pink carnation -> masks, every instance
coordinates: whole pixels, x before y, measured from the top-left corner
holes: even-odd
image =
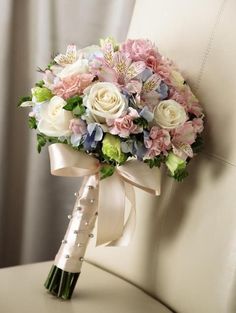
[[[128,54],[133,61],[144,61],[148,66],[147,62],[152,63],[153,63],[153,59],[151,62],[151,57],[156,59],[156,60],[161,58],[161,57],[157,49],[153,43],[149,40],[142,39],[132,40],[129,39],[121,45],[121,51]]]
[[[192,121],[192,125],[194,129],[194,130],[196,133],[200,133],[202,132],[204,128],[203,124],[203,120],[200,118],[194,118]]]
[[[160,62],[159,63],[154,70],[162,79],[166,84],[170,85],[170,78],[171,72],[173,69],[173,63],[169,59],[161,58]]]
[[[86,123],[81,119],[73,119],[70,121],[69,128],[72,132],[73,133],[77,135],[84,135],[87,131]]]
[[[144,142],[145,147],[148,149],[146,156],[152,158],[159,155],[162,151],[165,155],[167,152],[167,151],[170,147],[171,142],[170,139],[170,135],[168,131],[164,129],[160,129],[159,127],[155,126],[154,125],[151,129],[149,136],[149,138],[145,139]]]
[[[67,99],[75,95],[81,94],[84,90],[86,88],[90,85],[94,77],[94,75],[85,73],[83,74],[73,75],[65,78],[58,82],[53,88],[53,93],[65,99]]]
[[[188,104],[188,112],[193,114],[198,117],[199,117],[203,114],[203,110],[198,101],[190,101]]]
[[[171,87],[170,90],[170,99],[172,99],[179,103],[186,109],[187,109],[189,98],[189,97],[188,93],[182,91],[178,91],[173,87]]]
[[[139,117],[139,116],[136,110],[132,108],[129,108],[129,113],[122,117],[118,118],[114,120],[107,120],[107,124],[109,127],[109,132],[114,135],[118,135],[121,137],[125,138],[129,136],[131,134],[136,134],[142,132],[143,130],[142,128],[133,122],[134,119]]]

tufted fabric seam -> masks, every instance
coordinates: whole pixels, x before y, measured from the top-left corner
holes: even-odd
[[[104,267],[97,263],[86,259],[85,262],[95,267],[100,269],[101,270],[106,272],[122,280],[133,286],[141,291],[151,298],[162,304],[165,307],[170,310],[174,313],[178,313],[174,311],[173,310],[173,309],[169,307],[166,303],[162,302],[161,299],[158,298],[141,287],[128,279],[110,270],[105,267]]]
[[[227,164],[225,165],[229,165],[235,167],[236,167],[236,164],[232,163],[233,162],[228,161],[225,159],[217,155],[212,153],[204,152],[204,156],[205,155],[209,157],[211,157],[221,162]]]
[[[219,10],[217,14],[216,19],[209,37],[208,42],[206,46],[205,52],[204,52],[197,80],[195,86],[195,91],[196,93],[199,89],[205,69],[208,57],[210,53],[214,39],[218,25],[219,25],[227,0],[223,0],[220,6]]]

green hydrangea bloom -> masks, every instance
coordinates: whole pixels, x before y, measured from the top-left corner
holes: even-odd
[[[36,87],[32,89],[32,94],[35,98],[37,102],[41,102],[51,99],[53,95],[52,94],[51,90],[47,89],[49,88],[43,87]]]
[[[121,151],[121,141],[119,137],[118,136],[114,136],[108,133],[107,133],[104,138],[102,144],[102,151],[104,155],[110,159],[115,161],[119,163],[123,163],[127,158],[125,154]]]
[[[178,156],[171,152],[168,156],[165,163],[169,170],[172,176],[173,176],[178,172],[179,172],[183,171],[186,167],[186,161],[178,157]]]

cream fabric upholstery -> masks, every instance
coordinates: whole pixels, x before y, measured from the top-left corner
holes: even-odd
[[[236,81],[235,77],[236,65],[236,0],[201,0],[197,1],[177,0],[137,0],[129,34],[132,38],[145,37],[150,38],[157,43],[161,52],[174,60],[179,66],[203,104],[207,115],[206,138],[206,151],[191,162],[190,177],[180,184],[174,182],[169,179],[163,179],[162,194],[158,200],[138,190],[137,221],[136,234],[131,245],[127,248],[89,248],[88,260],[100,265],[140,286],[179,313],[236,313],[236,209],[235,192],[236,170],[236,104]]]
[[[52,296],[46,294],[46,290],[42,286],[45,275],[46,276],[51,265],[51,262],[8,268],[0,270],[0,277],[1,281],[0,288],[0,311],[3,313],[64,313],[122,313],[172,313],[157,301],[146,294],[142,291],[121,279],[92,265],[84,263],[84,273],[80,275],[79,283],[74,291],[73,300],[69,301],[61,301]]]

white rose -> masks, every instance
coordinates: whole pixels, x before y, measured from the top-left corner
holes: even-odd
[[[71,112],[63,109],[66,103],[62,98],[58,96],[54,96],[53,98],[40,104],[39,113],[39,120],[38,127],[39,131],[43,133],[48,136],[57,137],[64,136],[68,136],[71,134],[71,130],[69,128],[70,121],[73,117]]]
[[[187,120],[187,116],[184,108],[179,103],[174,100],[164,100],[159,103],[154,109],[154,119],[157,124],[163,128],[170,129],[176,128],[177,127],[183,125],[186,120]]]
[[[88,73],[89,69],[89,61],[86,59],[78,59],[77,61],[71,64],[66,65],[58,74],[57,72],[57,76],[61,78],[62,79],[72,75],[79,74]]]
[[[125,97],[121,94],[120,90],[113,84],[108,82],[100,82],[95,84],[87,91],[88,93],[84,99],[84,104],[88,109],[89,113],[93,116],[94,120],[99,123],[104,123],[106,119],[115,119],[121,116],[126,107],[126,101]]]

